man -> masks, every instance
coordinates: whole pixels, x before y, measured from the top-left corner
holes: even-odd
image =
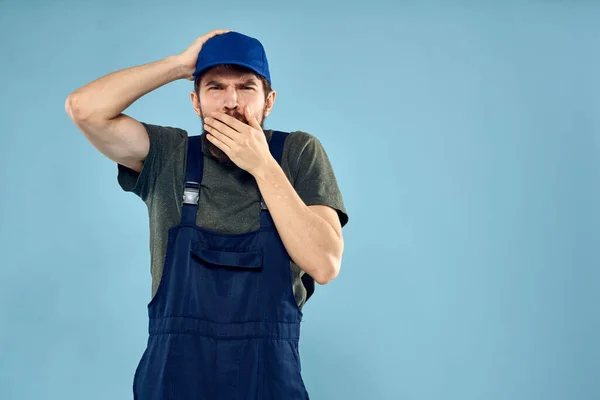
[[[133,385],[134,398],[141,400],[232,399],[309,399],[302,378],[298,347],[302,308],[314,290],[314,281],[324,286],[339,274],[343,250],[342,227],[349,221],[332,168],[318,139],[302,131],[288,133],[263,129],[264,120],[272,110],[275,98],[264,48],[258,40],[235,32],[218,29],[198,38],[186,51],[156,62],[115,72],[75,90],[66,101],[66,110],[73,121],[95,147],[118,165],[118,180],[123,190],[137,194],[149,209],[152,286],[152,298],[149,304],[149,341],[135,373]],[[203,122],[203,134],[191,137],[183,129],[140,123],[122,112],[144,94],[177,79],[193,80],[192,106]]]

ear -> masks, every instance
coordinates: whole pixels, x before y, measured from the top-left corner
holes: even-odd
[[[199,99],[197,95],[193,90],[190,94],[190,97],[194,110],[198,116],[202,117],[201,108]]]
[[[264,111],[262,116],[266,118],[269,115],[272,110],[275,101],[276,95],[276,91],[272,90],[267,97],[265,101],[265,106]]]

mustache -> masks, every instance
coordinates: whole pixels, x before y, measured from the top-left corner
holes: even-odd
[[[242,122],[246,123],[248,122],[245,116],[241,113],[237,111],[232,111],[234,112],[226,112],[226,114],[235,118]]]
[[[235,111],[229,111],[223,112],[226,114],[234,118],[243,123],[248,124],[249,124],[248,120],[246,118],[243,114],[239,112],[234,110]],[[220,121],[224,123],[226,122]]]

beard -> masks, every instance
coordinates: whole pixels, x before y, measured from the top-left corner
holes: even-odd
[[[213,143],[207,140],[205,136],[209,133],[205,130],[203,132],[204,140],[210,153],[217,159],[219,163],[229,165],[235,165],[227,155],[224,151],[219,148]],[[235,118],[239,121],[247,125],[250,125],[244,115],[240,113],[236,110],[224,112],[228,115]],[[259,122],[261,129],[263,129],[264,123],[265,118],[261,116]]]

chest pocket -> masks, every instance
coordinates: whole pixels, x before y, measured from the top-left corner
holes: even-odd
[[[245,269],[262,269],[263,265],[263,254],[262,250],[252,251],[232,251],[213,249],[201,243],[192,243],[191,251],[194,256],[208,264],[207,266],[230,267]]]

